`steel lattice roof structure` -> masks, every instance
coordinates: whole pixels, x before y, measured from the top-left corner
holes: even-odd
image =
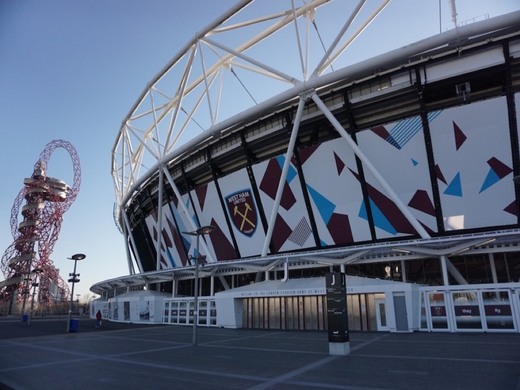
[[[518,229],[515,225],[492,231],[479,231],[447,237],[435,237],[414,217],[356,144],[347,130],[351,114],[359,127],[375,125],[384,117],[386,121],[419,112],[415,90],[394,85],[380,85],[374,96],[384,90],[386,100],[394,93],[396,104],[376,112],[365,113],[361,103],[350,111],[336,95],[344,89],[383,79],[388,75],[419,68],[430,61],[482,47],[497,39],[509,39],[519,35],[520,11],[456,28],[391,51],[358,61],[350,57],[349,48],[359,40],[389,4],[389,0],[373,3],[362,1],[354,5],[339,1],[314,0],[305,2],[292,1],[271,3],[267,9],[259,2],[243,0],[194,36],[150,82],[123,121],[112,151],[112,171],[116,195],[114,214],[116,224],[133,247],[131,215],[139,208],[137,200],[155,193],[162,200],[162,189],[167,181],[177,199],[191,189],[232,172],[251,162],[250,152],[258,159],[282,153],[292,154],[298,132],[312,138],[310,124],[326,119],[330,127],[349,143],[356,156],[376,179],[416,231],[415,237],[314,250],[268,254],[276,212],[271,215],[260,257],[216,262],[207,246],[203,248],[209,258],[203,271],[209,274],[243,272],[295,266],[316,267],[320,264],[342,265],[357,262],[378,262],[389,257],[405,259],[454,254],[466,249],[476,252],[494,250],[488,245],[492,240],[499,250],[518,250]],[[193,278],[193,269],[159,270],[135,274],[128,249],[130,275],[96,284],[91,291],[98,292],[111,288],[172,280],[172,272],[178,278]],[[240,148],[244,136],[255,147],[253,152]],[[197,222],[187,217],[187,229],[197,230]],[[279,187],[275,204],[279,202],[283,192]],[[181,204],[180,209],[188,217],[189,211]],[[282,179],[289,168],[283,166]],[[284,123],[283,115],[291,118]],[[213,166],[213,174],[206,169]]]

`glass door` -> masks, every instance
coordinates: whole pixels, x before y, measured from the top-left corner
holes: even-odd
[[[446,330],[444,331],[449,331],[448,313],[446,303],[446,293],[437,291],[429,291],[428,294],[428,299],[430,319],[430,326],[432,330],[439,331]]]
[[[513,315],[511,295],[509,290],[482,290],[482,296],[484,308],[485,320],[485,324],[488,331],[513,331],[516,329]]]
[[[376,299],[375,302],[376,310],[377,330],[380,331],[388,331],[387,319],[386,310],[385,300],[383,299]]]
[[[479,298],[477,292],[464,290],[465,291],[456,291],[451,293],[452,299],[455,324],[456,329],[460,331],[466,330],[471,331],[482,331],[483,328],[481,311],[479,304]]]

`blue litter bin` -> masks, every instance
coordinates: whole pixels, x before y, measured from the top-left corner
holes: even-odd
[[[22,317],[22,321],[25,322],[29,321],[28,320],[28,315],[24,314]]]
[[[70,322],[69,328],[70,332],[77,332],[79,327],[79,321],[76,319],[71,319]]]

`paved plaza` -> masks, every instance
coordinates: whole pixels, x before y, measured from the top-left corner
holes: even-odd
[[[350,333],[351,353],[347,356],[330,356],[326,332],[304,332],[199,328],[197,334],[197,346],[192,346],[192,327],[158,326],[104,322],[102,329],[96,329],[92,319],[80,319],[77,332],[66,333],[67,321],[63,319],[34,319],[30,326],[16,319],[0,319],[0,389],[268,389],[516,389],[520,390],[520,334],[432,333]]]

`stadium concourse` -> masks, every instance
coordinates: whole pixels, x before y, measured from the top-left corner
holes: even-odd
[[[96,283],[90,290],[102,296],[92,305],[92,314],[99,310],[112,321],[212,327],[282,330],[323,330],[331,328],[331,302],[326,281],[330,275],[346,275],[343,306],[350,331],[519,333],[520,329],[520,256],[519,201],[520,154],[518,114],[520,110],[520,11],[456,26],[437,35],[352,63],[348,54],[351,43],[378,22],[388,2],[369,10],[357,8],[349,2],[316,0],[303,2],[273,2],[267,11],[261,2],[241,1],[188,42],[148,85],[123,121],[113,149],[112,170],[116,193],[115,220],[126,240],[129,274]]]
[[[301,388],[368,389],[516,389],[520,388],[520,338],[518,334],[447,334],[437,333],[385,334],[370,332],[356,332],[351,335],[351,352],[349,356],[329,356],[327,349],[327,336],[325,332],[300,332],[207,328],[199,329],[200,343],[194,348],[191,343],[191,329],[178,326],[131,324],[111,322],[99,329],[95,328],[93,319],[81,319],[78,333],[64,333],[65,317],[58,319],[35,319],[29,327],[20,321],[0,320],[0,389],[112,389],[116,388],[135,389],[149,388],[158,389],[184,388],[189,389],[278,389]]]

